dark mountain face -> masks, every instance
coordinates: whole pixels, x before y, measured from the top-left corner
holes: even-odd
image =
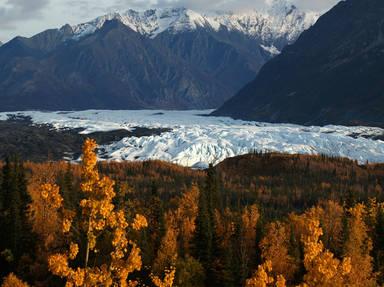
[[[260,68],[272,56],[260,48],[258,41],[237,32],[219,31],[212,31],[208,29],[198,29],[177,34],[165,32],[153,39],[135,32],[117,20],[106,21],[102,28],[94,33],[78,40],[70,40],[73,34],[71,26],[65,26],[60,30],[49,30],[30,38],[17,37],[0,48],[0,111],[40,109],[56,110],[73,109],[144,109],[153,108],[170,109],[213,108],[219,106],[253,78]]]
[[[254,81],[249,84],[213,114],[230,116],[243,119],[272,122],[282,122],[323,125],[328,124],[363,125],[384,126],[384,0],[348,0],[341,2],[329,12],[320,18],[316,24],[300,36],[296,43],[285,48],[281,54],[273,59],[263,67]]]
[[[187,33],[173,35],[169,33],[160,34],[155,40],[158,45],[168,48],[172,54],[184,60],[192,69],[201,71],[203,74],[210,75],[214,81],[224,86],[224,95],[214,102],[218,103],[221,101],[223,96],[228,98],[232,96],[255,77],[255,72],[259,71],[261,67],[271,56],[260,48],[258,40],[249,37],[238,32],[229,32],[223,29],[217,32],[200,29]]]

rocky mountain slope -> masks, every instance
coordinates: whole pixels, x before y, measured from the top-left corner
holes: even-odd
[[[83,24],[72,26],[66,25],[59,29],[48,30],[29,38],[17,37],[0,48],[0,111],[37,109],[61,110],[94,108],[101,109],[135,109],[152,108],[173,109],[214,108],[219,106],[232,96],[244,85],[253,79],[263,64],[278,53],[286,45],[293,42],[303,30],[312,25],[317,19],[318,15],[314,13],[305,13],[281,0],[275,0],[269,10],[264,12],[249,12],[244,14],[220,13],[201,14],[185,8],[171,9],[157,9],[140,12],[129,10],[124,13],[112,13]]]
[[[384,126],[384,16],[384,2],[380,0],[347,0],[341,2],[318,20],[316,24],[302,34],[294,44],[285,48],[282,53],[264,66],[255,80],[249,84],[217,111],[214,115],[225,115],[243,119],[273,122],[284,122],[311,125],[334,124]]]

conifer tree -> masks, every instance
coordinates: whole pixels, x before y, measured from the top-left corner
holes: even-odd
[[[158,189],[155,183],[152,183],[151,192],[151,197],[148,201],[148,210],[149,208],[148,220],[149,226],[145,232],[148,237],[146,247],[145,245],[146,255],[146,261],[148,264],[154,260],[156,256],[156,254],[159,249],[162,237],[164,234],[164,213],[163,204],[160,198],[159,194]]]
[[[7,259],[8,263],[15,266],[22,255],[30,252],[33,244],[30,227],[27,216],[28,212],[28,207],[31,201],[30,197],[27,191],[27,185],[25,171],[22,163],[16,156],[12,160],[7,158],[2,170],[2,181],[1,192],[3,200],[3,205],[0,211],[0,224],[2,232],[8,236],[1,236],[0,249],[0,253],[4,252],[8,254]]]
[[[207,283],[211,286],[216,286],[218,283],[215,274],[217,274],[213,268],[213,263],[219,255],[218,245],[216,244],[217,240],[215,232],[215,210],[219,207],[218,192],[218,184],[216,172],[212,164],[211,163],[206,171],[206,180],[204,188],[200,192],[199,196],[198,213],[196,220],[195,247],[195,255],[203,265],[206,271],[206,277]]]
[[[63,196],[64,202],[66,206],[65,207],[69,208],[74,209],[79,199],[78,194],[74,192],[74,187],[73,185],[74,179],[71,165],[68,161],[66,169],[63,175],[61,189]]]
[[[376,225],[375,232],[374,251],[375,249],[375,263],[376,269],[379,273],[379,279],[378,277],[379,284],[383,284],[384,282],[384,207],[381,203],[378,209]]]
[[[207,195],[204,189],[199,193],[198,208],[198,214],[196,218],[196,224],[195,241],[194,239],[195,244],[194,249],[195,247],[195,254],[197,258],[203,264],[205,269],[208,270],[210,266],[210,263],[212,259],[212,226],[210,218]]]

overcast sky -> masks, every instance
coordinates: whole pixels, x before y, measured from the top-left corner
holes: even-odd
[[[67,23],[74,24],[85,22],[93,18],[112,11],[119,11],[126,10],[130,8],[137,9],[142,9],[156,7],[186,7],[200,11],[217,10],[233,10],[262,9],[268,2],[276,0],[76,0],[0,0],[0,41],[5,42],[18,35],[25,36],[30,36],[49,28],[57,28]],[[304,10],[325,11],[329,9],[339,1],[337,0],[289,0]]]

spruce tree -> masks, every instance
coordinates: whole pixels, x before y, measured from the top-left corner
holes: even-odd
[[[150,191],[151,197],[149,201],[148,200],[149,206],[149,214],[148,218],[149,222],[149,226],[147,229],[149,236],[149,240],[148,244],[147,244],[149,248],[148,261],[151,262],[154,260],[160,247],[161,240],[165,234],[164,210],[162,201],[161,201],[157,186],[155,182],[152,182],[151,189],[151,193]]]
[[[375,231],[374,249],[375,268],[379,273],[379,275],[378,280],[381,285],[384,283],[384,210],[383,208],[379,208],[377,216],[377,221]]]
[[[205,189],[201,189],[199,196],[198,209],[198,214],[196,220],[195,245],[195,252],[197,259],[199,259],[206,271],[209,269],[212,257],[212,229],[209,211],[208,208],[208,202],[207,195]]]
[[[67,203],[67,207],[73,209],[76,205],[75,203],[79,201],[78,194],[80,193],[76,193],[74,192],[73,181],[74,181],[72,169],[71,165],[68,161],[67,165],[66,170],[63,176],[62,189],[64,201]]]
[[[16,265],[21,256],[31,251],[32,241],[30,226],[28,222],[27,213],[28,206],[31,202],[31,199],[27,191],[27,184],[24,166],[17,156],[11,159],[7,158],[4,166],[2,170],[2,174],[3,180],[1,188],[1,192],[4,200],[1,212],[1,223],[0,223],[3,233],[8,235],[1,238],[0,252],[4,252],[9,255],[7,257],[8,264]]]
[[[221,272],[220,264],[222,252],[219,248],[218,239],[216,235],[215,216],[215,211],[221,209],[218,193],[218,183],[216,171],[211,163],[206,171],[206,179],[204,188],[201,189],[199,197],[198,210],[198,215],[196,219],[195,248],[195,255],[202,264],[206,272],[206,282],[208,286],[221,286],[220,281],[217,275]]]

